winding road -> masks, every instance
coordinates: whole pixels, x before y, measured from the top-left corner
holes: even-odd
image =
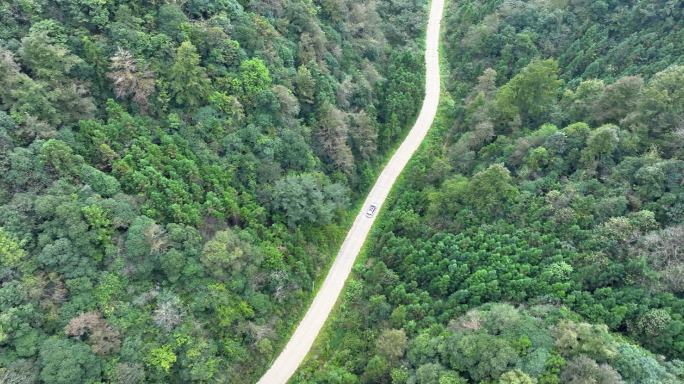
[[[432,0],[427,30],[425,59],[426,63],[426,91],[421,111],[415,124],[404,141],[385,167],[368,196],[361,211],[357,216],[321,288],[305,316],[298,326],[289,342],[263,377],[259,380],[258,384],[285,384],[303,361],[341,292],[348,276],[376,217],[378,212],[371,218],[366,218],[365,213],[370,204],[376,204],[380,210],[393,184],[423,140],[436,114],[440,93],[440,73],[438,52],[440,29],[444,0]]]

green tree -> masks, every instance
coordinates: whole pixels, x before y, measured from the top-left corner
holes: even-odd
[[[563,104],[568,110],[574,121],[590,121],[594,119],[593,113],[595,104],[602,95],[603,92],[606,87],[603,81],[598,79],[588,79],[580,83],[575,91],[566,90],[562,97]]]
[[[71,77],[70,73],[76,69],[84,66],[85,62],[77,56],[72,54],[69,50],[48,36],[46,32],[36,30],[23,39],[19,53],[20,60],[31,71],[34,87],[30,87],[31,81],[24,79],[24,87],[19,89],[15,95],[17,102],[26,106],[31,104],[33,100],[28,98],[32,89],[43,87],[48,91],[44,94],[50,101],[53,106],[60,111],[59,115],[45,116],[29,114],[41,119],[47,120],[56,125],[62,122],[70,123],[91,117],[95,107],[90,98],[86,97],[88,93],[84,83]],[[29,94],[23,94],[22,90]]]
[[[575,323],[570,321],[564,320],[554,327],[552,331],[555,338],[554,344],[559,353],[565,357],[570,358],[585,355],[597,361],[603,362],[612,360],[617,354],[616,346],[614,342],[607,339],[606,337],[608,330],[607,325],[592,325],[585,323]]]
[[[599,122],[606,122],[608,121],[618,123],[629,115],[635,113],[641,94],[644,82],[642,76],[627,76],[619,79],[605,88],[593,107],[593,113]]]
[[[239,68],[239,76],[233,80],[233,86],[241,97],[244,104],[252,104],[256,95],[265,90],[270,88],[272,81],[268,69],[260,58],[255,58],[243,61]]]
[[[179,42],[183,41],[188,36],[183,32],[182,27],[183,23],[188,23],[189,19],[180,7],[174,4],[164,4],[159,7],[157,14],[158,26],[157,30],[162,33]]]
[[[684,66],[672,66],[654,75],[642,92],[638,105],[638,109],[641,115],[640,120],[642,124],[647,130],[655,132],[666,132],[674,129],[681,121],[681,117],[684,112]]]
[[[198,107],[209,95],[211,90],[210,81],[204,68],[200,66],[200,57],[194,45],[189,41],[184,41],[179,47],[176,53],[176,58],[174,63],[169,70],[168,75],[171,94],[179,105],[186,105],[192,108]]]
[[[165,372],[169,372],[170,369],[177,360],[177,356],[174,352],[172,346],[167,344],[157,348],[151,349],[145,358],[144,358],[148,366],[153,368],[159,371]]]
[[[429,363],[420,366],[416,371],[416,381],[421,384],[439,384],[439,380],[441,376],[443,371],[445,370],[443,366],[437,363]]]
[[[538,118],[548,109],[549,105],[554,101],[558,86],[562,83],[557,78],[557,74],[559,70],[558,62],[552,59],[545,60],[534,60],[506,84],[499,88],[495,100],[498,111],[504,119],[512,119],[519,113],[523,117]]]
[[[392,384],[405,384],[407,379],[408,379],[408,372],[405,366],[402,365],[401,368],[393,370],[390,375],[392,379]]]
[[[551,350],[549,355],[549,359],[545,363],[546,370],[542,374],[539,379],[540,384],[560,384],[560,380],[559,375],[566,365],[566,361],[556,350]]]
[[[67,144],[60,140],[51,139],[45,143],[42,147],[40,155],[40,160],[42,164],[50,165],[59,176],[68,180],[78,180],[84,161],[83,157],[73,153],[73,151]]]
[[[619,128],[616,126],[609,124],[598,128],[588,137],[586,148],[582,150],[582,159],[588,164],[594,164],[603,160],[606,156],[610,156],[611,154],[617,147],[619,140],[618,134]]]
[[[21,72],[20,67],[15,61],[14,55],[0,48],[0,78],[5,86],[0,91],[0,98],[14,117],[22,123],[32,117],[55,126],[65,122],[70,123],[91,117],[95,107],[87,94],[84,83],[67,76],[74,68],[82,65],[83,61],[75,55],[70,54],[69,50],[53,42],[45,33],[37,32],[23,39],[20,51],[20,56],[32,72],[33,78]]]
[[[472,333],[472,331],[466,330],[455,334],[446,339],[444,346],[443,357],[448,360],[452,368],[461,371],[467,371],[474,380],[483,380],[489,378],[497,378],[502,374],[510,369],[514,363],[518,360],[518,355],[513,347],[505,340],[495,336],[480,332]]]
[[[201,258],[202,262],[210,273],[218,277],[227,277],[240,272],[246,265],[249,262],[252,251],[251,246],[239,238],[237,234],[231,229],[226,229],[215,234],[213,238],[206,243],[202,251]]]
[[[144,366],[140,363],[123,362],[118,364],[115,369],[116,380],[117,384],[138,384],[144,382],[145,378]]]
[[[529,376],[529,375],[518,369],[507,372],[502,375],[499,379],[499,384],[536,384],[538,380]]]
[[[481,212],[491,214],[504,203],[508,200],[514,198],[518,193],[517,188],[511,184],[511,178],[509,170],[501,164],[494,164],[485,170],[479,172],[472,177],[468,184],[468,190],[467,201],[472,208]]]
[[[41,368],[40,377],[46,384],[67,384],[93,382],[99,380],[101,376],[102,367],[102,363],[99,358],[92,353],[89,347],[79,342],[74,342],[69,340],[56,338],[50,338],[41,346],[38,360],[38,364]]]
[[[593,360],[585,356],[581,356],[571,361],[570,361],[560,377],[564,384],[624,384],[619,374],[609,364],[603,364],[599,365]]]
[[[15,238],[12,234],[5,231],[3,227],[0,227],[0,265],[11,268],[23,267],[25,261],[23,259],[27,256],[27,252],[22,248],[23,244]]]
[[[379,352],[383,354],[390,361],[401,358],[404,354],[408,346],[408,340],[404,330],[389,329],[382,332],[378,337],[376,344]]]
[[[35,31],[24,38],[18,53],[22,63],[30,70],[34,78],[38,79],[65,82],[69,80],[69,73],[75,68],[85,63],[77,56],[72,54],[67,48],[56,42],[49,36],[46,31]]]
[[[301,103],[305,103],[311,106],[314,102],[314,99],[316,87],[316,82],[308,68],[302,65],[299,68],[297,72],[297,76],[295,79],[296,89],[296,93]]]
[[[346,206],[348,200],[346,188],[338,184],[323,186],[320,175],[306,174],[297,176],[291,175],[277,181],[274,186],[272,207],[284,213],[288,226],[293,227],[303,222],[326,224],[332,220],[335,210]]]
[[[610,365],[617,370],[626,382],[631,382],[647,384],[653,384],[665,382],[666,368],[658,363],[655,357],[643,349],[631,344],[620,344],[618,347],[618,354],[614,361]]]

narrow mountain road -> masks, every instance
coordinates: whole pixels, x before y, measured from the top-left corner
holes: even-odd
[[[366,218],[365,213],[370,204],[376,204],[380,210],[392,186],[425,136],[436,114],[440,93],[440,73],[438,52],[440,26],[444,4],[444,0],[432,0],[427,31],[425,61],[426,59],[426,87],[425,98],[417,121],[404,141],[385,167],[368,196],[361,211],[357,216],[321,288],[305,316],[296,329],[292,337],[284,349],[258,384],[285,384],[298,368],[308,352],[342,290],[356,258],[378,213],[371,218]]]

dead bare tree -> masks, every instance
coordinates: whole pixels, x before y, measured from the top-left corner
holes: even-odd
[[[170,301],[157,303],[157,307],[154,311],[152,318],[153,320],[159,327],[168,332],[169,331],[182,323],[182,315],[177,307],[174,303]]]
[[[113,82],[116,97],[122,99],[132,95],[132,101],[139,105],[141,113],[144,114],[149,104],[148,98],[155,91],[155,82],[154,73],[143,66],[139,66],[136,59],[132,56],[130,52],[118,47],[117,53],[111,58],[113,71],[106,74]]]
[[[640,238],[636,250],[640,254],[646,257],[651,264],[661,275],[660,281],[665,289],[674,292],[679,292],[684,291],[684,225],[678,225],[665,228],[662,230],[648,233]]]
[[[106,320],[96,311],[92,311],[83,313],[76,317],[71,319],[64,329],[65,334],[73,336],[80,337],[87,334],[88,337],[87,342],[91,346],[94,353],[101,355],[105,355],[111,351],[117,351],[121,344],[119,337],[119,332],[110,326]]]

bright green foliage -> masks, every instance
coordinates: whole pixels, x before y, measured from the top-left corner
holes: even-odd
[[[156,369],[161,371],[168,372],[173,364],[176,362],[177,358],[170,345],[164,345],[161,347],[152,349],[146,357],[145,359],[148,365]]]
[[[546,369],[542,374],[539,379],[539,384],[559,384],[560,380],[559,375],[563,369],[566,365],[566,360],[556,351],[551,351],[549,358],[545,363]]]
[[[402,367],[398,369],[394,369],[391,374],[392,382],[392,384],[401,384],[405,383],[408,378],[408,373],[406,367],[402,366]]]
[[[111,224],[111,220],[108,216],[108,212],[105,211],[100,207],[96,205],[83,207],[82,210],[84,216],[91,229],[97,232],[97,240],[99,241],[100,245],[105,247],[111,244],[111,237],[114,233],[114,229]],[[97,254],[92,256],[99,262],[102,258],[103,254]]]
[[[22,249],[22,244],[18,241],[12,235],[8,233],[0,226],[0,265],[9,268],[15,268],[20,266],[23,258],[27,255],[26,251]]]
[[[272,81],[270,77],[269,72],[263,61],[255,57],[254,59],[243,61],[239,68],[239,74],[237,78],[233,80],[233,86],[244,101],[253,102],[253,101],[257,94],[270,87]]]

